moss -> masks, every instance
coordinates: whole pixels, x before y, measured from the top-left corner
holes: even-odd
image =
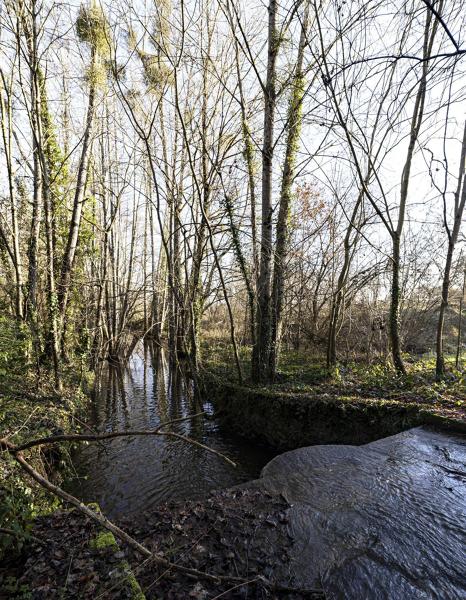
[[[419,425],[430,425],[457,431],[466,431],[466,423],[439,414],[416,402],[408,402],[379,398],[362,398],[352,394],[333,396],[326,394],[297,393],[264,388],[241,386],[227,381],[205,371],[202,384],[209,390],[209,396],[223,421],[244,437],[260,441],[281,450],[322,443],[336,443],[363,444]]]
[[[146,600],[146,597],[141,588],[136,578],[130,568],[128,563],[125,561],[119,564],[119,568],[123,571],[126,578],[125,581],[128,585],[130,589],[131,595],[131,600]]]
[[[89,542],[89,546],[94,549],[101,549],[109,547],[117,547],[117,543],[114,536],[111,532],[107,531],[103,531],[98,533],[96,537]]]
[[[119,578],[124,579],[124,583],[128,586],[131,600],[145,600],[145,596],[138,582],[127,561],[123,560],[118,564]],[[110,548],[117,551],[119,547],[113,534],[109,531],[104,530],[98,533],[94,538],[90,540],[89,545],[92,549],[99,550],[104,550]],[[100,513],[100,507],[96,504],[92,504],[92,509]]]
[[[97,513],[101,513],[101,509],[98,503],[96,502],[89,502],[91,503],[87,503],[88,508],[89,508],[95,512]]]

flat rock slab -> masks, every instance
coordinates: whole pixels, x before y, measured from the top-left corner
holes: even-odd
[[[415,428],[400,434],[361,446],[313,446],[288,452],[273,459],[264,469],[255,485],[274,494],[281,494],[288,501],[288,526],[294,543],[291,550],[291,574],[297,587],[314,587],[322,585],[327,599],[377,600],[382,599],[398,600],[423,599],[453,600],[466,598],[466,437]]]

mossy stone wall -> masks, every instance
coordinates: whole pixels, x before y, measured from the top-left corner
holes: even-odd
[[[307,394],[295,394],[283,392],[276,392],[263,388],[242,386],[226,381],[211,373],[205,373],[202,380],[203,396],[213,403],[217,414],[225,425],[244,437],[267,444],[279,450],[286,450],[314,444],[363,444],[421,425],[432,425],[439,428],[466,432],[466,424],[437,415],[424,409],[419,404],[382,400],[373,400],[351,397],[320,397]]]

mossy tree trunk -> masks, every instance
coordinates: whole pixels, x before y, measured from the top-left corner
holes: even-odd
[[[398,373],[404,375],[406,372],[401,353],[401,346],[399,329],[400,307],[400,301],[401,297],[400,286],[400,237],[396,231],[392,236],[392,270],[391,293],[390,311],[389,320],[389,328],[393,363],[395,368]]]
[[[286,145],[280,196],[278,217],[276,228],[276,240],[274,254],[271,312],[271,339],[267,379],[273,380],[275,378],[280,344],[285,281],[285,265],[288,253],[288,246],[290,231],[290,223],[292,196],[292,187],[295,175],[295,165],[297,157],[302,121],[302,104],[304,96],[304,86],[303,61],[307,37],[307,27],[309,12],[309,6],[306,1],[302,22],[297,61],[291,85],[291,95],[289,103],[287,122],[288,131]]]
[[[272,222],[272,173],[274,146],[274,121],[276,106],[276,66],[279,44],[276,22],[277,14],[277,0],[269,0],[268,13],[268,50],[266,83],[264,89],[264,114],[262,160],[262,214],[260,252],[260,268],[258,280],[258,298],[256,310],[256,333],[252,356],[252,364],[251,373],[254,380],[259,382],[268,380],[271,341],[271,288],[273,239]]]
[[[66,316],[70,286],[77,248],[84,204],[89,162],[92,145],[92,130],[95,114],[96,92],[96,85],[91,75],[89,91],[88,103],[82,149],[78,169],[76,185],[73,203],[72,214],[65,249],[61,263],[60,275],[58,286],[58,305],[62,320],[61,329],[61,334],[63,338],[64,323]],[[95,63],[95,55],[93,55],[92,62]],[[64,340],[61,340],[62,346]]]

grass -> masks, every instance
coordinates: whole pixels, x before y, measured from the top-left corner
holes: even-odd
[[[318,396],[328,399],[348,400],[361,399],[372,401],[394,401],[418,404],[441,415],[466,421],[466,370],[461,371],[454,369],[454,357],[447,357],[448,377],[442,382],[435,381],[435,357],[431,355],[423,357],[404,355],[407,372],[406,376],[399,376],[389,364],[378,361],[369,363],[364,359],[339,364],[337,368],[330,373],[325,366],[325,358],[305,351],[284,351],[280,358],[277,380],[274,384],[257,386],[249,380],[250,370],[249,364],[251,352],[249,348],[241,347],[240,354],[243,375],[247,380],[247,385],[277,392]],[[236,374],[228,344],[219,342],[203,348],[204,364],[209,371],[229,380],[235,380]]]

